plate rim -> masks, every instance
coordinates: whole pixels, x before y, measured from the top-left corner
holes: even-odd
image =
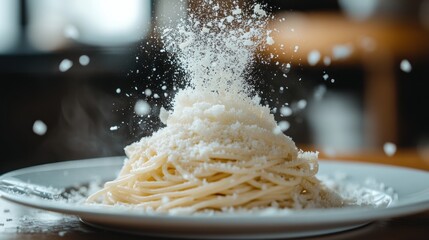
[[[136,219],[178,221],[192,223],[202,220],[212,223],[224,223],[247,224],[256,222],[242,216],[249,216],[246,214],[235,214],[231,216],[220,214],[215,216],[197,215],[145,214],[133,212],[124,213],[114,209],[111,211],[102,207],[86,206],[77,206],[73,204],[51,202],[46,200],[32,201],[23,201],[15,195],[0,190],[0,198],[19,204],[30,207],[79,216],[108,216],[131,220]],[[393,206],[385,208],[377,208],[375,212],[373,208],[349,208],[345,210],[344,208],[336,209],[313,209],[301,211],[297,214],[275,215],[257,215],[258,219],[271,220],[266,222],[268,224],[312,225],[319,221],[308,221],[308,217],[320,213],[328,213],[340,218],[343,221],[355,222],[370,221],[413,214],[429,209],[429,192],[426,200],[413,205]],[[0,180],[8,177],[48,168],[52,170],[78,168],[82,168],[82,161],[86,161],[85,167],[96,166],[107,166],[118,165],[119,168],[122,162],[118,162],[121,158],[125,159],[124,155],[115,156],[83,159],[64,161],[37,165],[14,170],[8,172],[0,175]],[[383,168],[389,168],[414,172],[418,172],[422,174],[429,174],[429,172],[424,170],[407,167],[392,165],[344,160],[337,159],[333,160],[323,158],[318,160],[321,166],[334,164],[337,165],[357,165],[366,167],[373,166],[377,166]],[[330,218],[323,222],[327,224],[338,222],[338,219]],[[361,213],[357,216],[351,216],[343,217],[355,213]],[[293,216],[294,221],[286,221],[284,221]],[[70,209],[71,205],[75,209]],[[238,223],[236,219],[241,219]]]

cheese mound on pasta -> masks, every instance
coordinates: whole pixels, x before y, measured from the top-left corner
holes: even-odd
[[[317,153],[300,151],[290,137],[276,131],[277,124],[268,107],[261,106],[257,100],[249,97],[239,97],[229,92],[222,93],[191,88],[187,88],[178,92],[175,98],[173,112],[161,111],[161,120],[167,125],[152,135],[130,145],[125,148],[127,158],[117,179],[106,183],[103,189],[88,198],[88,202],[97,202],[108,205],[123,204],[135,207],[140,207],[158,212],[174,212],[179,210],[189,212],[245,210],[251,211],[269,208],[294,209],[336,207],[342,204],[341,199],[323,186],[315,176],[318,170]]]

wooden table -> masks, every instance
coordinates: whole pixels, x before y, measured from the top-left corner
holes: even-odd
[[[36,209],[25,207],[0,199],[0,240],[19,240],[24,239],[33,240],[37,239],[56,240],[79,239],[84,240],[95,239],[99,240],[128,239],[159,239],[159,238],[143,236],[137,236],[101,230],[92,228],[81,223],[76,216],[64,215]],[[377,221],[360,228],[340,233],[322,236],[313,239],[427,239],[429,235],[429,211],[402,217]],[[320,158],[339,159],[350,161],[359,161],[388,164],[429,170],[429,161],[415,150],[399,150],[394,156],[389,157],[381,153],[366,153],[358,155],[354,154],[339,154],[335,156],[330,156],[322,152]]]

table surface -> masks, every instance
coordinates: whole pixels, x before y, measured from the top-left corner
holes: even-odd
[[[60,214],[42,210],[30,208],[15,204],[4,200],[0,198],[0,240],[43,239],[51,240],[60,239],[64,240],[69,239],[101,239],[105,240],[114,239],[160,239],[155,237],[145,236],[138,236],[97,229],[88,226],[80,222],[77,216]],[[360,228],[344,232],[310,238],[313,239],[428,239],[429,233],[429,210],[421,213],[390,219],[386,219],[374,222]],[[429,162],[426,156],[414,150],[400,150],[395,155],[390,157],[381,153],[347,154],[328,155],[321,152],[321,160],[325,158],[368,162],[373,162],[429,170]]]

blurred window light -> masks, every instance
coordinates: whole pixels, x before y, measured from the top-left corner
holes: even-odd
[[[68,43],[62,33],[64,27],[68,21],[67,10],[66,5],[68,1],[47,0],[28,0],[28,21],[27,32],[30,44],[37,50],[48,51],[56,50],[65,47]]]
[[[19,24],[20,24],[19,11],[19,1],[15,0],[0,0],[0,53],[6,53],[12,50],[15,46],[18,41],[20,33],[20,29]]]
[[[150,28],[151,20],[151,0],[64,0],[60,1],[54,0],[28,0],[28,8],[29,16],[28,33],[30,41],[35,48],[48,51],[60,49],[66,47],[72,42],[76,42],[94,46],[111,47],[129,44],[137,41],[144,37]]]
[[[178,23],[180,19],[186,16],[186,9],[188,4],[187,1],[181,0],[156,0],[155,3],[156,3],[155,7],[156,21],[157,26],[161,28],[169,27],[173,27],[174,26]]]
[[[364,20],[372,16],[376,11],[380,2],[379,0],[339,0],[338,2],[340,6],[348,17],[349,17],[356,20]]]
[[[72,21],[80,32],[78,41],[89,44],[104,46],[110,46],[126,44],[140,40],[149,31],[151,20],[151,0],[73,0],[70,7],[73,9],[72,17]]]
[[[414,1],[406,0],[344,0],[338,0],[339,5],[346,15],[352,19],[357,20],[364,20],[375,17],[380,18],[394,18],[396,19],[404,17],[410,17],[414,18],[419,7],[421,1],[425,0],[412,0]]]
[[[364,147],[364,141],[362,117],[362,113],[357,99],[346,94],[331,91],[326,93],[323,100],[313,102],[308,109],[308,117],[310,126],[313,132],[313,140],[316,145],[324,148],[333,148],[339,152],[349,152],[356,151]]]

